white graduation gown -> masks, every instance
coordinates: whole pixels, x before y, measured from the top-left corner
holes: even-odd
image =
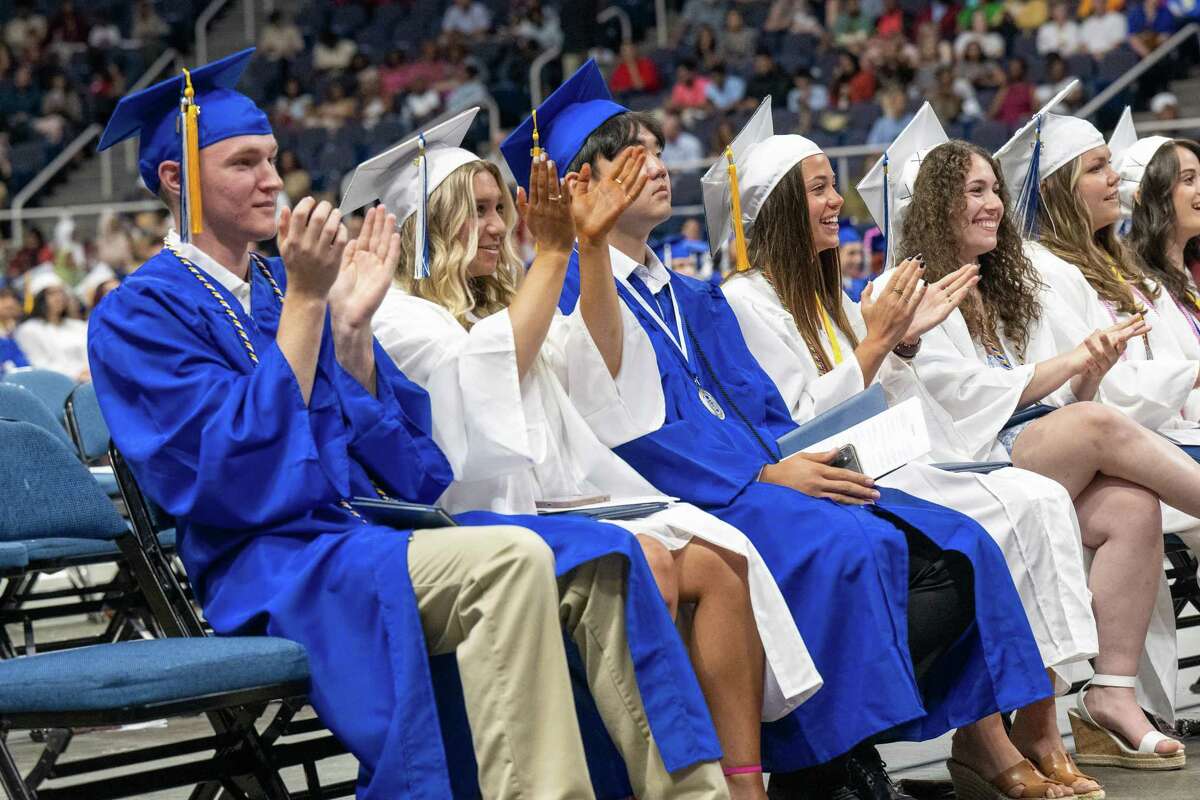
[[[1080,534],[1072,503],[1066,491],[1054,481],[1024,470],[1006,468],[987,474],[942,472],[927,463],[993,459],[999,454],[965,441],[948,413],[936,402],[905,361],[889,354],[877,375],[892,405],[913,396],[921,399],[933,448],[921,463],[912,463],[881,479],[880,483],[965,513],[981,524],[1001,548],[1029,619],[1044,663],[1058,675],[1063,666],[1093,657],[1099,647],[1084,570]],[[845,358],[828,373],[821,374],[791,316],[761,272],[755,271],[728,281],[723,288],[753,354],[778,387],[795,420],[802,423],[866,388],[850,340],[839,330],[835,334]],[[867,332],[857,305],[843,294],[843,308],[859,338]],[[821,338],[827,353],[833,353],[824,331]],[[1064,692],[1070,682],[1058,680],[1058,688]],[[998,460],[1008,460],[1001,449]]]
[[[72,318],[63,318],[57,326],[39,318],[32,318],[20,324],[15,330],[13,337],[32,367],[56,371],[75,379],[88,367],[87,354],[87,322]]]
[[[569,318],[557,313],[537,360],[522,379],[518,379],[514,335],[507,310],[476,321],[468,332],[445,308],[392,287],[372,321],[376,337],[401,370],[430,393],[434,417],[434,437],[452,465],[456,479],[439,501],[451,512],[478,509],[514,514],[535,514],[537,499],[606,494],[613,500],[663,495],[601,442],[591,428],[612,430],[620,442],[659,428],[664,411],[655,358],[648,338],[630,314],[625,320],[622,368],[614,380],[576,310]],[[680,549],[694,536],[747,558],[751,600],[766,659],[763,720],[777,720],[800,704],[821,686],[820,678],[778,588],[755,548],[739,530],[688,503],[673,503],[669,508],[640,520],[616,523],[634,532],[651,535],[670,549]]]
[[[1019,398],[1032,378],[1037,362],[1059,353],[1055,342],[1064,335],[1061,329],[1056,333],[1055,323],[1071,315],[1056,293],[1048,287],[1038,295],[1043,306],[1039,321],[1030,327],[1024,361],[1007,339],[1000,342],[1013,369],[991,366],[984,346],[972,338],[963,315],[956,309],[940,326],[922,336],[922,348],[912,363],[914,373],[938,403],[956,420],[956,426],[978,449],[975,458],[1008,457],[997,438],[1008,419],[1017,409]],[[1174,614],[1165,577],[1161,580],[1139,669],[1138,693],[1140,705],[1166,720],[1173,720],[1177,668]],[[1076,400],[1067,384],[1040,402],[1060,407]],[[1079,664],[1062,669],[1063,678],[1074,681],[1089,677],[1088,665]],[[891,275],[891,270],[876,280],[875,291],[883,291]],[[1086,566],[1090,566],[1091,553],[1085,549]],[[1163,511],[1184,516],[1164,505]]]

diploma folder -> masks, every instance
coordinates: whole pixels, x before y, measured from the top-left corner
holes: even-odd
[[[412,503],[388,499],[361,497],[354,497],[350,504],[355,510],[372,523],[383,525],[400,530],[417,530],[456,527],[457,523],[453,519],[445,510],[437,506]]]
[[[781,459],[789,457],[815,444],[888,410],[887,400],[881,384],[874,383],[870,387],[826,411],[779,438],[777,442]]]
[[[615,501],[610,500],[569,507],[553,508],[539,507],[538,515],[551,516],[566,514],[584,516],[597,520],[620,520],[639,519],[666,509],[676,498],[660,496],[623,498]]]

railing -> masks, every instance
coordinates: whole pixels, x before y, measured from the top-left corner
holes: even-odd
[[[1074,115],[1084,119],[1088,118],[1129,85],[1190,37],[1200,34],[1200,25],[1191,23],[1182,28],[1137,64],[1080,108]]]
[[[179,58],[179,52],[172,48],[168,48],[157,58],[128,91],[130,93],[142,90],[155,81],[170,64]],[[113,195],[112,148],[100,153],[101,183],[101,196],[109,200]],[[129,140],[123,144],[125,159],[126,172],[135,171],[137,164],[137,148],[134,140]]]
[[[542,102],[542,79],[541,75],[545,65],[561,57],[561,49],[558,45],[543,53],[534,60],[530,68],[530,92],[532,105],[535,107]]]
[[[205,8],[197,18],[194,28],[195,34],[195,63],[200,64],[208,64],[208,27],[217,15],[230,0],[213,0],[210,4]],[[249,10],[248,15],[253,16],[252,0],[242,0]]]
[[[630,44],[632,41],[632,25],[631,20],[627,12],[622,8],[615,6],[611,6],[597,13],[596,21],[603,24],[614,18],[618,20],[621,31],[621,38],[622,44]]]
[[[15,209],[0,209],[0,221],[27,219],[49,219],[63,216],[72,217],[82,217],[99,216],[105,212],[124,213],[139,213],[145,211],[159,211],[164,209],[162,203],[156,199],[141,200],[112,203],[95,203],[48,207],[36,207],[19,212]]]
[[[666,0],[655,0],[656,36],[658,48],[664,48],[668,47],[669,39],[667,28],[667,21],[668,17],[666,5]]]
[[[25,204],[66,165],[72,161],[81,151],[100,135],[103,129],[98,123],[92,123],[78,136],[55,158],[32,179],[14,198],[10,214],[13,222],[13,241],[15,246],[19,248],[23,241],[23,229],[21,223]]]

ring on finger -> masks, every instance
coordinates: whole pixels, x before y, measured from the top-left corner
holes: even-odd
[[[556,202],[561,200],[562,199],[562,195],[548,195],[548,199]]]
[[[618,177],[616,177],[612,180],[618,185],[622,185],[623,181]]]
[[[898,288],[893,288],[892,291],[897,294],[901,294],[902,295],[904,293],[902,289]]]

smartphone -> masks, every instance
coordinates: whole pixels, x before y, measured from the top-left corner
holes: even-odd
[[[846,444],[838,449],[838,453],[834,460],[831,462],[831,466],[861,473],[863,472],[856,450],[853,444]]]

